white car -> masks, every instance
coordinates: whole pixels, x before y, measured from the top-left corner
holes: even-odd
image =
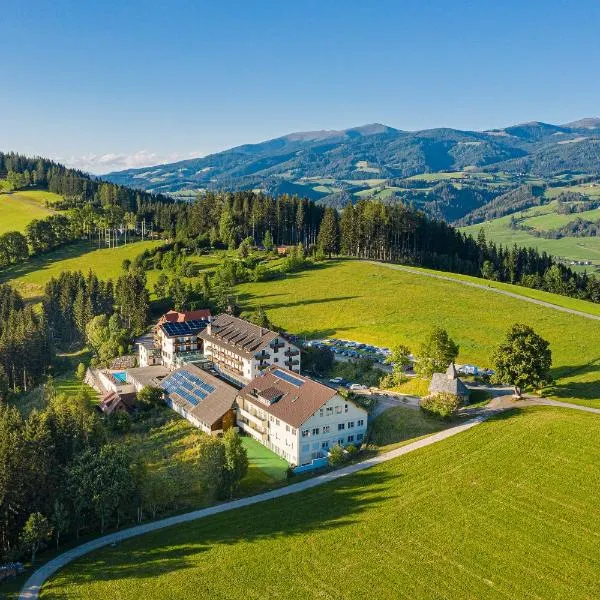
[[[334,384],[338,384],[342,381],[342,377],[337,377],[329,379],[329,382]]]
[[[354,383],[350,385],[349,389],[355,391],[368,389],[367,386],[360,384]]]

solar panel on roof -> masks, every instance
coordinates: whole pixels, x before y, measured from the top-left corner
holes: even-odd
[[[276,368],[273,372],[275,376],[280,378],[297,387],[304,385],[304,380],[300,379],[285,371]]]
[[[180,323],[176,322],[173,323],[169,322],[162,324],[165,331],[169,336],[184,335],[193,335],[202,331],[206,328],[208,322],[201,320],[193,320]]]
[[[179,371],[169,376],[161,383],[161,387],[169,394],[176,394],[193,406],[196,406],[210,394],[215,391],[215,387],[202,380],[199,376],[193,374],[187,371]]]

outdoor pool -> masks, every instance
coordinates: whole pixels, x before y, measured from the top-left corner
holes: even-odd
[[[126,372],[113,372],[112,374],[115,379],[118,382],[124,384],[127,382],[127,377]]]

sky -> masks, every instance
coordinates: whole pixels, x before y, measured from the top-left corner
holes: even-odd
[[[291,132],[346,128],[376,122],[408,131],[443,126],[479,131],[534,120],[560,124],[584,117],[600,116],[600,1],[557,2],[532,0],[466,1],[308,0],[294,1],[123,1],[31,0],[23,2],[0,0],[0,25],[4,71],[0,93],[0,150],[50,157],[94,173],[175,161],[281,136]]]

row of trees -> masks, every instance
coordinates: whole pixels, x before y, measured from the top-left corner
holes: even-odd
[[[5,398],[9,390],[15,391],[19,389],[26,390],[39,381],[46,372],[52,357],[51,347],[47,332],[46,322],[43,316],[37,315],[32,306],[25,306],[22,297],[7,284],[0,284],[0,401]]]

